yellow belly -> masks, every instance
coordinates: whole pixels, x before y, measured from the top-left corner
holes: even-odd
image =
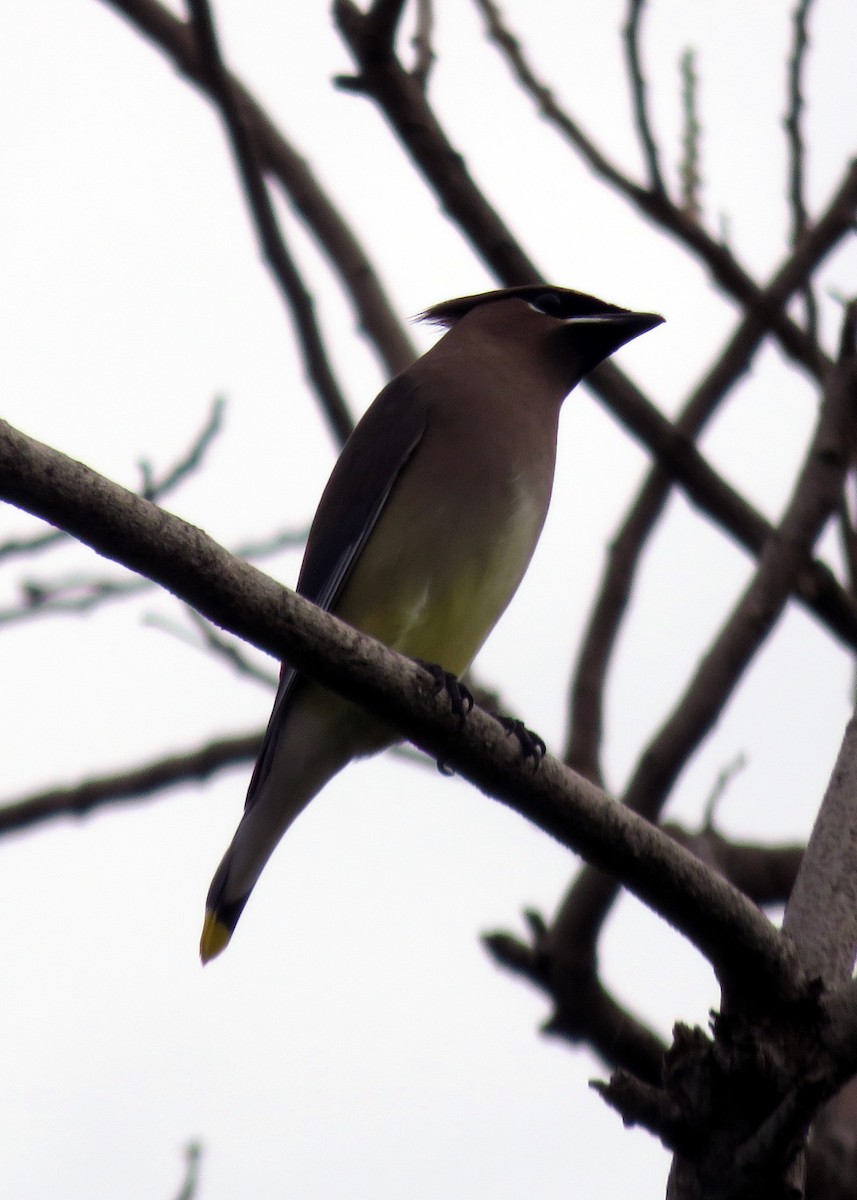
[[[405,655],[436,663],[460,675],[470,664],[517,589],[530,560],[541,528],[544,514],[522,496],[510,517],[489,530],[474,532],[452,526],[427,528],[397,519],[395,527],[378,527],[367,543],[335,611],[340,617]]]

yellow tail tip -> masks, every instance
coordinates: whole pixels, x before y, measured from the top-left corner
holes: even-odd
[[[227,947],[232,935],[232,930],[217,917],[216,913],[211,910],[206,910],[199,950],[202,963],[205,964],[220,954]]]

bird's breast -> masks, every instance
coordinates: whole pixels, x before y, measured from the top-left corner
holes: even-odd
[[[535,483],[514,461],[490,472],[480,472],[476,463],[468,477],[466,458],[458,465],[463,474],[441,478],[424,479],[415,471],[396,489],[366,544],[335,610],[347,621],[403,653],[441,664],[458,675],[466,669],[512,598],[532,557],[546,514],[552,471]],[[432,468],[430,457],[421,466]]]

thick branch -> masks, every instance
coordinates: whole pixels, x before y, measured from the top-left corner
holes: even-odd
[[[747,666],[773,628],[812,546],[837,505],[857,436],[857,359],[849,352],[831,373],[815,436],[783,520],[763,550],[755,576],[704,659],[674,711],[639,760],[623,797],[625,804],[655,820],[681,769],[710,729]],[[554,936],[579,947],[593,944],[616,893],[612,882],[591,871],[584,871],[572,887],[554,926]]]
[[[662,830],[691,852],[709,867],[722,875],[744,894],[761,906],[776,906],[785,904],[792,890],[805,850],[800,844],[790,844],[773,846],[731,841],[713,828],[706,828],[699,832],[691,832],[671,822],[661,825]]]
[[[497,720],[476,709],[462,727],[428,672],[318,609],[228,553],[200,531],[0,421],[0,497],[62,527],[100,553],[149,576],[212,620],[270,653],[283,657],[327,686],[359,702],[415,742],[572,849],[611,872],[691,940],[707,956],[728,988],[755,995],[759,988],[793,989],[798,983],[793,957],[783,940],[757,909],[664,835],[548,756],[535,772]]]
[[[853,719],[849,724],[784,917],[783,928],[797,945],[809,972],[824,979],[828,987],[838,986],[850,980],[857,951],[857,720]]]

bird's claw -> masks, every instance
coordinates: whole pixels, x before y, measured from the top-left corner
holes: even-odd
[[[463,727],[467,715],[474,706],[474,699],[468,688],[452,673],[447,671],[439,665],[421,660],[416,660],[432,677],[434,681],[436,694],[442,690],[446,692],[453,715],[458,717],[460,727]]]
[[[532,759],[534,771],[538,768],[547,751],[546,743],[539,735],[527,728],[521,720],[498,714],[493,714],[509,736],[513,735],[518,739],[523,759]]]
[[[453,674],[437,664],[417,659],[418,664],[430,674],[435,684],[435,695],[442,690],[446,692],[452,713],[458,718],[459,728],[463,728],[466,717],[474,706],[474,699],[468,688]],[[453,776],[455,772],[440,758],[436,764],[439,772],[446,777]]]

